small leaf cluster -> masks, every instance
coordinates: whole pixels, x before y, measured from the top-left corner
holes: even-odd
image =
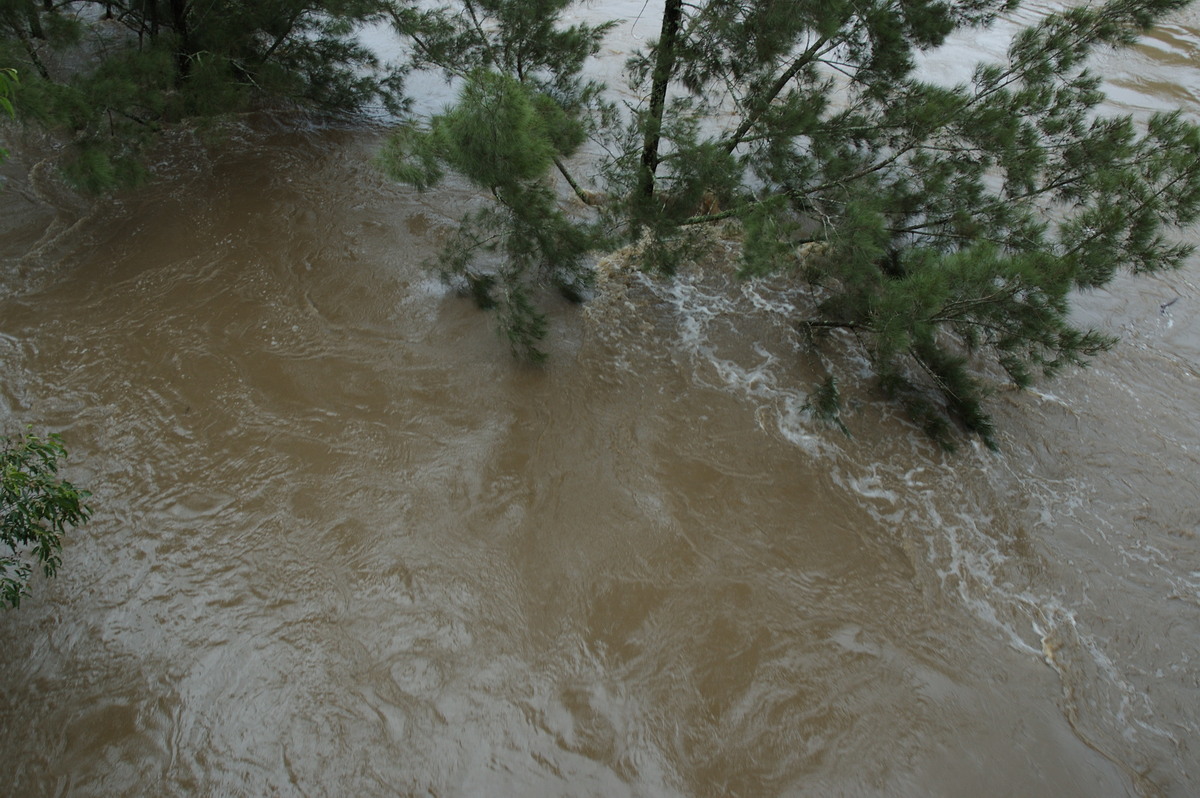
[[[28,594],[28,582],[36,565],[48,577],[54,576],[61,563],[62,538],[68,528],[80,525],[90,519],[91,509],[86,502],[91,495],[58,476],[58,463],[68,455],[59,435],[43,437],[30,434],[19,440],[4,439],[0,444],[0,580],[0,601],[12,608],[19,606],[21,599]]]

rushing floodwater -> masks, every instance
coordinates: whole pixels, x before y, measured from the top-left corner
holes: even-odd
[[[592,307],[556,310],[549,367],[514,366],[486,317],[446,291],[419,266],[468,196],[451,190],[422,197],[382,179],[368,163],[380,140],[372,131],[291,131],[264,120],[205,154],[181,141],[158,184],[94,208],[77,207],[18,156],[1,198],[0,411],[7,425],[61,431],[73,452],[68,477],[94,490],[95,519],[67,542],[61,575],[0,621],[0,793],[15,795],[861,796],[1188,796],[1200,790],[1200,266],[1085,296],[1080,314],[1123,340],[1117,350],[1039,390],[994,398],[1003,452],[939,453],[868,392],[851,396],[849,440],[799,412],[812,379],[791,332],[769,310],[793,299],[773,286],[733,285],[713,268],[661,286],[620,273]],[[1102,63],[1118,109],[1200,111],[1200,19],[1194,9],[1138,49]]]

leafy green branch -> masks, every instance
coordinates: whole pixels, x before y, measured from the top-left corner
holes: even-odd
[[[47,577],[54,576],[61,564],[62,539],[68,528],[80,525],[90,518],[89,494],[58,476],[59,462],[68,456],[59,436],[52,434],[43,438],[30,434],[17,441],[5,439],[0,443],[0,548],[0,601],[15,609],[29,592],[28,584],[35,566]]]

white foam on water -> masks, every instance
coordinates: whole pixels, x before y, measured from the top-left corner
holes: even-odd
[[[737,339],[742,327],[760,330],[774,319],[776,327],[800,316],[796,294],[756,281],[714,284],[702,275],[683,274],[667,285],[645,279],[644,286],[668,305],[677,333],[676,345],[693,367],[695,381],[744,399],[764,430],[794,445],[801,456],[826,460],[832,483],[855,496],[881,529],[890,530],[919,561],[913,564],[928,576],[941,596],[959,606],[1016,651],[1050,665],[1063,681],[1063,711],[1082,740],[1118,764],[1146,761],[1147,739],[1176,740],[1161,721],[1153,699],[1128,676],[1128,665],[1119,665],[1110,651],[1111,643],[1080,620],[1091,603],[1086,590],[1045,581],[1045,567],[1062,568],[1038,541],[1067,524],[1092,545],[1117,547],[1121,558],[1160,570],[1173,595],[1194,602],[1200,593],[1200,572],[1181,578],[1171,573],[1168,554],[1154,546],[1131,543],[1095,515],[1090,499],[1095,490],[1084,474],[1049,478],[1032,471],[1013,454],[994,454],[975,441],[954,457],[933,451],[912,426],[873,452],[813,418],[807,408],[807,386],[797,384],[789,365],[803,347],[795,336],[764,342]],[[860,352],[838,361],[843,373],[861,381],[872,376],[869,361]],[[1060,408],[1077,417],[1072,399],[1043,388],[1033,388],[1036,405]],[[896,410],[879,401],[863,410],[886,418]]]

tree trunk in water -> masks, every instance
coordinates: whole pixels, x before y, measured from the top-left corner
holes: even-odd
[[[177,37],[176,52],[177,66],[180,78],[186,78],[190,70],[193,49],[190,34],[188,18],[190,9],[190,0],[170,0],[171,23]]]
[[[646,127],[641,161],[642,171],[638,197],[643,201],[649,200],[654,194],[655,173],[660,160],[659,151],[666,94],[676,64],[676,43],[682,19],[682,0],[666,0],[652,81],[649,112]]]

